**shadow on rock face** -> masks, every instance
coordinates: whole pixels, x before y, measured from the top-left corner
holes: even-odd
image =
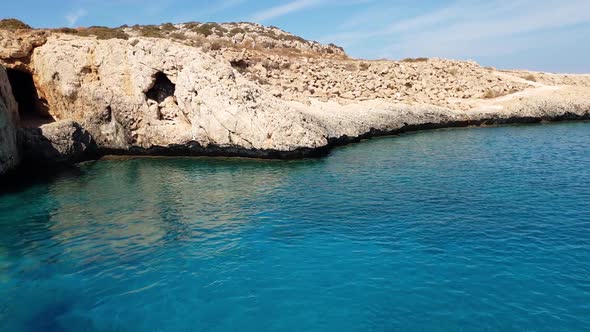
[[[7,75],[12,88],[13,95],[18,104],[18,109],[21,127],[37,127],[41,125],[53,122],[54,120],[49,113],[46,101],[40,98],[31,73],[24,71],[13,69],[7,69]]]
[[[24,166],[36,166],[49,168],[73,164],[89,160],[94,159],[98,156],[98,150],[95,142],[89,133],[76,122],[68,120],[65,120],[41,126],[38,128],[21,128],[18,133],[18,142]]]
[[[21,158],[21,163],[18,168],[0,177],[0,194],[17,191],[30,185],[50,181],[60,176],[73,175],[79,175],[80,171],[74,164],[96,159],[100,156],[95,141],[87,131],[74,121],[65,120],[44,125],[38,128],[20,128],[17,133],[18,147]]]

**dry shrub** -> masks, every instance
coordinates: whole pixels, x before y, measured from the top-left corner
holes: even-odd
[[[351,62],[352,63],[348,63],[345,65],[345,69],[349,71],[356,71],[358,68],[356,64]]]
[[[170,38],[178,40],[182,40],[183,41],[187,39],[187,36],[185,34],[176,32],[171,34],[170,33]]]
[[[94,36],[98,39],[102,40],[115,39],[121,39],[126,40],[130,37],[122,29],[116,28],[110,28],[102,26],[90,26],[92,27],[78,29],[62,28],[58,30],[59,32],[73,34],[84,37]]]
[[[289,34],[280,34],[276,35],[275,33],[275,38],[282,41],[295,41],[304,43],[308,41],[303,38],[302,37]]]
[[[61,33],[70,34],[77,34],[78,32],[78,30],[72,28],[64,27],[62,28],[58,28],[53,30],[53,31]]]
[[[243,29],[238,27],[234,28],[232,28],[229,32],[230,37],[232,37],[238,34],[244,34],[247,32]]]
[[[213,30],[206,26],[197,26],[192,28],[191,27],[191,31],[202,35],[206,37],[207,37],[214,34]]]
[[[189,46],[202,48],[203,46],[207,45],[207,49],[208,51],[210,46],[207,39],[203,37],[197,36],[195,37],[191,36],[187,36],[183,34],[179,33],[179,34],[183,36],[178,36],[174,33],[170,35],[173,38],[178,37],[178,40],[182,41],[184,44]]]
[[[366,63],[361,63],[359,64],[359,68],[361,71],[365,71],[369,69],[370,68],[370,64]]]
[[[211,43],[210,50],[216,51],[221,50],[223,46],[222,43],[215,41]]]
[[[229,31],[217,23],[206,23],[202,24],[194,23],[190,23],[184,26],[192,31],[207,37],[215,34],[220,37]]]
[[[27,29],[32,29],[32,27],[17,19],[12,18],[9,18],[5,19],[1,19],[0,22],[0,29],[10,30]]]
[[[533,74],[529,74],[524,77],[523,78],[528,81],[535,82],[537,81],[537,79]]]
[[[343,53],[345,52],[344,48],[333,43],[331,43],[327,45],[331,47],[339,50]]]
[[[176,26],[171,23],[166,23],[162,25],[161,26],[161,30],[170,32],[173,31],[177,30]]]
[[[426,62],[430,59],[423,57],[419,57],[421,58],[406,58],[400,61],[402,62],[413,63],[422,62]]]
[[[143,26],[140,31],[141,35],[141,36],[146,37],[156,38],[160,38],[164,37],[162,31],[159,27],[151,25],[146,25],[148,26]]]

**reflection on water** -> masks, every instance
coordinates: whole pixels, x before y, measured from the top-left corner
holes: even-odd
[[[65,177],[46,186],[39,186],[20,194],[3,198],[0,218],[0,282],[4,282],[2,293],[21,289],[15,285],[14,273],[21,281],[34,282],[43,278],[45,285],[51,285],[52,279],[60,275],[88,274],[117,279],[128,279],[129,274],[151,273],[153,267],[140,263],[172,250],[179,250],[184,259],[208,259],[236,249],[243,228],[252,222],[252,216],[262,212],[256,207],[259,196],[270,195],[290,171],[306,163],[320,162],[284,162],[188,158],[168,159],[144,159],[108,160],[84,165],[80,177]],[[40,312],[29,320],[35,321],[65,310],[77,302],[74,288],[62,284],[63,280],[56,280],[57,294],[30,294],[28,300],[32,303],[39,302],[37,297],[64,298],[46,308],[39,308]],[[1,311],[5,320],[12,316],[27,316],[30,307],[14,308],[15,303],[5,303]],[[178,265],[179,257],[170,257],[160,262]],[[189,249],[183,252],[180,248],[200,245],[202,250]],[[145,289],[121,291],[121,296]],[[104,289],[95,293],[97,297],[106,293]],[[27,299],[26,292],[18,296]],[[6,296],[17,296],[13,291]]]
[[[113,159],[81,165],[78,176],[63,175],[54,180],[0,196],[0,299],[0,331],[307,330],[480,330],[582,330],[589,325],[590,221],[590,170],[589,123],[544,126],[522,126],[473,130],[437,131],[376,140],[338,149],[328,159],[284,162],[234,159],[180,158]]]
[[[180,241],[195,242],[205,242],[204,245],[219,245],[218,250],[231,249],[231,244],[226,239],[238,238],[242,227],[246,226],[254,213],[258,213],[257,200],[272,193],[296,163],[283,163],[278,167],[276,162],[215,160],[186,158],[173,160],[160,159],[110,160],[88,166],[82,178],[48,188],[55,201],[50,216],[50,229],[53,234],[52,239],[67,248],[63,251],[71,255],[83,255],[85,259],[131,259],[135,256],[147,255],[171,243],[176,246]],[[221,238],[223,243],[218,243],[215,238]]]

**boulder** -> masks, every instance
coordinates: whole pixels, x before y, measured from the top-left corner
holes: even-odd
[[[34,30],[4,30],[0,29],[0,59],[11,59],[10,63],[12,67],[26,67],[34,48],[44,44],[47,38],[47,32]]]
[[[24,164],[36,166],[40,165],[45,166],[53,166],[73,164],[92,159],[97,156],[97,146],[90,134],[76,122],[69,120],[64,120],[40,126],[39,128],[21,128],[18,133],[18,139]]]

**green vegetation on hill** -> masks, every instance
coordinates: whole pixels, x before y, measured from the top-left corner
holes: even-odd
[[[94,36],[98,39],[104,40],[109,39],[127,39],[130,37],[120,28],[112,28],[101,26],[93,26],[86,28],[75,29],[69,28],[62,28],[55,30],[62,33],[72,34],[85,37]]]
[[[125,40],[137,36],[155,38],[165,38],[180,41],[190,46],[207,48],[207,50],[217,50],[232,47],[242,41],[241,46],[248,48],[257,48],[292,53],[301,53],[303,49],[312,52],[318,51],[327,54],[333,54],[344,53],[344,49],[334,44],[330,44],[326,47],[319,47],[313,44],[316,43],[286,32],[275,26],[265,27],[258,24],[242,22],[223,23],[207,22],[209,23],[189,22],[181,24],[165,23],[158,25],[124,25],[114,28],[103,26],[97,26],[73,28],[65,27],[45,30],[84,37],[94,37],[100,40],[117,39]],[[0,29],[10,30],[25,29],[33,29],[28,25],[14,18],[0,20]],[[248,38],[233,38],[237,35],[247,35]]]
[[[146,37],[159,38],[164,37],[163,32],[158,26],[150,25],[145,25],[147,26],[142,26],[140,29],[141,36]]]
[[[1,19],[0,22],[0,29],[10,30],[25,29],[32,29],[32,27],[17,19],[12,18],[9,18],[5,19]]]
[[[171,23],[166,23],[162,25],[161,26],[161,30],[168,31],[173,31],[177,30],[176,26]]]
[[[419,57],[421,58],[407,58],[400,61],[402,62],[413,63],[422,62],[426,62],[430,59],[423,57]]]

